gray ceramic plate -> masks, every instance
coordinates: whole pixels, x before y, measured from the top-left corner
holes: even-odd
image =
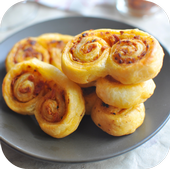
[[[170,68],[170,58],[168,53],[164,48],[165,56],[164,65],[159,75],[154,79],[157,87],[153,96],[145,102],[146,110],[146,117],[142,126],[134,133],[130,135],[121,137],[113,137],[102,131],[94,124],[89,116],[85,116],[76,131],[67,137],[62,139],[54,139],[43,132],[33,116],[23,116],[15,113],[8,108],[2,97],[2,91],[0,94],[0,121],[1,139],[2,141],[16,150],[32,157],[45,160],[59,162],[86,162],[100,160],[116,156],[133,149],[139,146],[148,140],[160,130],[169,118],[170,104],[170,80],[169,76]],[[37,36],[44,33],[57,32],[64,34],[76,35],[81,32],[89,29],[106,28],[122,29],[135,28],[131,26],[117,21],[98,18],[84,17],[71,17],[67,18],[63,18],[51,20],[36,24],[26,28],[16,33],[0,44],[0,86],[5,75],[5,59],[7,54],[14,44],[21,39],[30,36]]]

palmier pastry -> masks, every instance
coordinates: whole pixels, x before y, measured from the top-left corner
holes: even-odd
[[[46,133],[51,136],[55,138],[62,138],[69,135],[77,129],[85,113],[85,105],[84,100],[81,89],[77,84],[71,81],[58,69],[54,66],[49,64],[44,63],[40,63],[42,64],[39,64],[38,69],[43,76],[46,80],[46,93],[40,99],[37,103],[35,109],[34,113],[37,121],[41,129]],[[36,61],[39,62],[41,61]]]
[[[70,35],[61,34],[57,33],[45,33],[47,34],[43,34],[38,37],[37,38],[40,44],[49,52],[50,58],[50,64],[54,65],[55,66],[61,70],[61,56],[63,48],[64,48],[68,41],[72,39],[73,37]]]
[[[105,132],[113,136],[121,136],[130,134],[134,132],[140,126],[141,126],[144,120],[145,116],[145,108],[144,103],[141,103],[130,108],[126,109],[117,108],[113,106],[110,106],[106,104],[100,99],[98,99],[95,104],[93,108],[91,113],[91,117],[94,123]]]
[[[3,92],[3,96],[8,106],[14,111],[21,114],[26,115],[26,114],[30,115],[34,114],[42,130],[51,136],[57,138],[61,138],[66,136],[70,134],[76,130],[81,120],[85,113],[85,105],[84,100],[81,89],[78,85],[68,79],[60,70],[53,66],[37,59],[33,59],[31,60],[22,62],[18,64],[8,72],[4,79],[2,88]]]
[[[148,80],[137,84],[123,84],[117,81],[110,76],[107,76],[103,78],[99,78],[96,83],[96,92],[99,98],[104,102],[107,104],[117,107],[122,108],[129,108],[134,106],[137,104],[145,102],[147,99],[151,97],[154,92],[156,86],[153,80],[151,79]]]
[[[91,86],[93,87],[82,88],[84,100],[85,100],[85,106],[86,110],[85,113],[86,115],[90,115],[91,113],[91,111],[94,105],[96,100],[97,100],[98,97],[96,93],[96,87],[95,86]]]
[[[110,30],[109,33],[114,35],[118,37],[118,41],[112,45],[110,55],[109,55],[107,64],[108,74],[112,76],[114,78],[122,83],[127,84],[133,84],[138,83],[154,78],[160,72],[163,62],[164,53],[162,48],[157,40],[152,36],[145,32],[141,31],[137,29],[134,29],[130,30]]]
[[[44,62],[45,62],[49,63],[50,59],[48,52],[42,45],[37,42],[37,38],[35,37],[28,37],[30,38],[26,38],[19,41],[13,46],[11,50],[8,54],[6,58],[6,63],[5,61],[6,66],[6,70],[7,72],[13,67],[17,64],[24,61],[34,58],[36,58]]]
[[[98,29],[96,30],[92,30],[86,31],[76,36],[68,43],[64,49],[62,57],[62,68],[64,73],[72,80],[78,83],[84,84],[93,81],[97,80],[99,77],[103,77],[107,75],[110,75],[117,80],[124,84],[133,84],[142,82],[150,79],[155,77],[159,73],[163,63],[164,52],[158,41],[152,36],[144,32],[137,29],[118,30],[112,29]]]
[[[8,71],[3,81],[2,88],[3,96],[5,101],[9,108],[13,110],[14,112],[25,115],[32,115],[34,114],[35,106],[38,100],[43,96],[44,92],[45,81],[46,81],[43,77],[41,72],[38,70],[43,69],[43,65],[39,63],[41,63],[42,62],[37,62],[37,60],[30,60],[28,61],[24,61],[17,64],[12,68]]]
[[[105,64],[109,54],[110,48],[108,43],[103,39],[93,33],[93,31],[87,31],[85,32],[80,34],[76,36],[70,41],[67,44],[63,51],[61,65],[62,63],[62,69],[65,74],[73,81],[80,84],[85,84],[94,81],[100,77],[102,77],[106,75],[105,68]]]

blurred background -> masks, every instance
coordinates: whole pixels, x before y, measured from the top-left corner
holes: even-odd
[[[1,41],[13,33],[23,28],[35,23],[40,22],[51,19],[69,16],[89,16],[106,18],[115,20],[130,24],[134,26],[142,29],[147,31],[151,33],[155,36],[170,50],[167,44],[169,38],[170,40],[170,34],[165,33],[169,28],[169,20],[167,15],[164,10],[157,5],[153,3],[142,0],[61,0],[25,0],[12,6],[4,15],[1,23],[0,34],[0,41]]]

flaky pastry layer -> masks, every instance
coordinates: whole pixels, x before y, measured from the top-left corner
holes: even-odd
[[[145,117],[145,107],[143,103],[136,105],[133,107],[126,109],[116,108],[116,107],[105,104],[101,99],[98,99],[95,104],[93,108],[91,113],[91,117],[94,123],[101,129],[105,132],[113,136],[121,136],[130,134],[136,131],[137,128],[142,125],[143,122]]]
[[[156,87],[156,85],[152,79],[136,84],[123,84],[117,81],[110,76],[107,76],[103,78],[99,78],[96,83],[96,92],[99,98],[103,100],[102,101],[109,105],[110,105],[121,108],[129,108],[141,103],[145,102],[146,100],[152,96]]]
[[[45,79],[43,77],[39,70],[42,66],[41,61],[37,62],[37,59],[32,61],[31,58],[30,60],[21,62],[17,64],[12,68],[8,71],[4,78],[2,86],[2,90],[4,99],[9,108],[13,110],[14,112],[25,115],[32,115],[34,114],[35,106],[38,100],[43,96],[44,92]]]
[[[88,30],[77,35],[67,44],[63,51],[62,58],[62,69],[65,74],[73,81],[77,83],[84,84],[89,83],[96,80],[100,77],[105,77],[106,75],[110,75],[117,80],[124,84],[134,84],[142,82],[153,78],[160,72],[163,62],[164,53],[162,48],[159,43],[154,37],[147,33],[143,31],[136,29],[117,30],[113,29],[97,29],[95,30]]]
[[[12,48],[8,54],[6,58],[5,64],[6,66],[6,70],[7,72],[13,67],[17,64],[24,61],[31,59],[36,58],[44,62],[49,63],[50,59],[50,57],[48,51],[38,42],[36,37],[29,37],[24,39],[23,39],[15,43],[15,44]]]
[[[9,107],[10,108],[17,113],[25,115],[35,115],[39,125],[43,131],[53,137],[57,138],[61,138],[66,136],[70,134],[76,130],[79,124],[85,113],[85,104],[81,88],[75,83],[69,80],[59,69],[54,66],[34,58],[28,61],[24,61],[18,64],[7,73],[3,81],[3,88],[2,86],[4,100]]]
[[[77,84],[71,81],[58,69],[55,66],[48,64],[43,63],[44,66],[41,65],[40,71],[46,79],[48,85],[47,86],[46,92],[43,97],[42,96],[38,102],[37,102],[34,113],[37,120],[42,130],[49,135],[55,138],[62,138],[67,136],[75,131],[78,127],[85,113],[85,104],[81,89]]]
[[[50,56],[50,64],[54,65],[55,66],[59,69],[61,70],[61,56],[63,48],[64,48],[68,41],[72,39],[73,37],[74,36],[64,34],[56,33],[47,33],[43,34],[37,37],[38,42],[47,50]]]

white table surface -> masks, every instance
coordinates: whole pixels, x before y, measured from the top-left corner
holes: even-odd
[[[166,156],[169,150],[170,146],[170,119],[163,128],[153,137],[148,141],[139,147],[129,152],[119,156],[102,161],[96,162],[76,164],[58,163],[53,163],[40,161],[26,156],[14,150],[3,144],[2,145],[2,149],[4,154],[9,161],[13,164],[21,168],[40,169],[45,169],[47,168],[52,169],[56,168],[63,169],[67,168],[72,169],[118,169],[142,169],[151,168],[159,164]],[[151,17],[143,18],[139,19],[126,17],[121,15],[116,9],[114,3],[113,6],[109,5],[98,5],[86,11],[85,16],[93,16],[102,17],[124,22],[132,25],[138,28],[144,29],[153,35],[163,44],[166,49],[170,52],[170,24],[168,18],[166,14],[163,10]],[[63,11],[41,5],[39,5],[39,9],[36,17],[31,21],[12,30],[4,31],[0,32],[0,42],[12,34],[21,29],[27,26],[38,22],[43,21],[50,19],[58,18],[66,16],[80,16],[83,15],[75,12]]]

